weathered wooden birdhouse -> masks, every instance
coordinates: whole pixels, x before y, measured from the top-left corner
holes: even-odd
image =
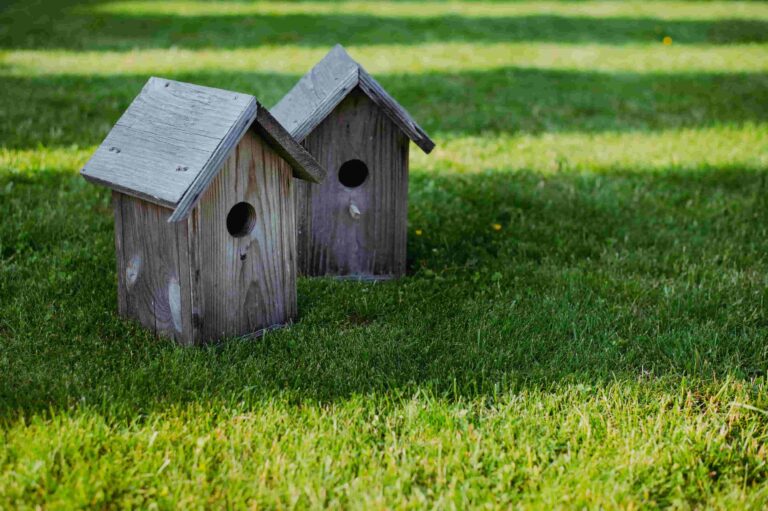
[[[403,276],[406,269],[407,213],[409,138],[427,154],[433,149],[434,143],[412,117],[338,44],[334,49],[312,68],[272,110],[274,117],[332,174],[322,185],[313,186],[296,183],[296,210],[298,226],[298,264],[300,273],[311,276],[331,275],[375,279]]]
[[[195,344],[231,336],[256,335],[270,328],[289,323],[296,315],[296,268],[295,219],[292,201],[293,176],[309,182],[321,182],[325,172],[311,155],[294,140],[253,96],[158,78],[151,78],[80,173],[88,180],[113,189],[116,254],[118,270],[118,304],[120,316],[134,319],[158,334],[172,337],[184,344]]]

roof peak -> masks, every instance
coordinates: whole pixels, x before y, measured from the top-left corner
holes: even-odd
[[[431,152],[435,144],[406,110],[356,61],[352,58],[341,44],[336,44],[272,109],[273,116],[300,142],[313,131],[355,87],[359,87],[410,139],[426,153]]]
[[[168,221],[182,221],[194,207],[217,173],[228,155],[250,127],[255,126],[268,143],[290,164],[296,177],[318,183],[324,178],[325,170],[274,119],[253,95],[239,93],[151,76],[142,89],[117,122],[81,172],[85,179],[175,210]]]

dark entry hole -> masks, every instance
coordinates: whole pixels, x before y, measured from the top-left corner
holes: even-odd
[[[368,169],[365,163],[361,160],[353,159],[342,164],[339,170],[338,177],[342,185],[349,188],[358,187],[364,183],[368,175]]]
[[[241,202],[234,205],[229,212],[226,219],[226,224],[228,232],[235,237],[241,237],[247,235],[252,229],[255,223],[255,210],[251,205],[245,202]]]

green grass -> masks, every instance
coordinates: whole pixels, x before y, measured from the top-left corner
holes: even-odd
[[[157,508],[597,508],[764,509],[768,503],[768,12],[765,3],[712,1],[414,2],[117,2],[57,3],[40,0],[0,8],[0,509]],[[181,349],[117,318],[112,218],[107,190],[87,184],[76,173],[151,73],[251,93],[271,105],[335,42],[343,42],[418,119],[439,144],[432,156],[413,151],[409,217],[409,276],[395,283],[365,284],[319,279],[299,280],[300,320],[290,328],[254,341],[231,340],[213,348]]]

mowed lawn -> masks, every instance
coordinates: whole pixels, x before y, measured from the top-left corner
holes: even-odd
[[[351,509],[592,508],[764,509],[768,504],[768,3],[697,1],[341,2],[139,1],[64,3],[41,0],[0,6],[0,509],[151,508]],[[108,190],[87,184],[77,172],[151,74],[254,94],[271,106],[336,42],[341,42],[422,124],[439,145],[429,157],[412,148],[409,205],[409,275],[400,281],[374,284],[315,279],[299,280],[300,318],[292,327],[252,341],[232,340],[207,348],[181,349],[117,318],[113,225]]]

